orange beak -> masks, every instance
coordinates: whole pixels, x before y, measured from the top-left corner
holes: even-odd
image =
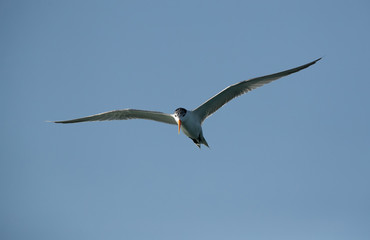
[[[180,134],[181,124],[181,120],[178,120],[178,134]]]

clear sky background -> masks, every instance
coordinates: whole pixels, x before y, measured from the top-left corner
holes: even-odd
[[[0,239],[23,239],[92,239],[181,239],[236,239],[370,239],[370,78],[370,1],[262,1],[0,1],[0,103],[1,107],[0,144]],[[178,107],[193,109],[230,84],[254,77],[284,70],[307,63],[319,57],[324,59],[309,68],[257,89],[232,101],[207,120],[203,126],[204,135],[211,147],[199,149],[184,134],[177,135],[177,126],[142,120],[103,122],[60,125],[44,122],[48,120],[64,120],[117,109],[132,108],[161,111],[171,113]]]

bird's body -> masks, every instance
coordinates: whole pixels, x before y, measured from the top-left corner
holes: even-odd
[[[211,98],[194,110],[187,110],[183,108],[179,108],[175,110],[174,114],[168,114],[160,112],[142,110],[130,109],[116,110],[81,118],[63,121],[55,121],[55,123],[74,123],[92,121],[118,120],[137,119],[144,119],[157,121],[169,124],[177,124],[179,132],[182,130],[184,134],[190,138],[200,149],[201,143],[209,147],[208,144],[203,135],[202,128],[202,124],[205,119],[211,115],[225,104],[234,98],[263,85],[271,82],[280,78],[299,71],[312,65],[321,59],[320,57],[319,59],[304,65],[278,73],[255,78],[237,83],[226,88]]]
[[[192,111],[184,109],[185,108],[178,108],[175,112],[174,116],[177,121],[181,121],[179,128],[180,132],[180,128],[186,136],[193,140],[193,141],[199,148],[201,144],[207,145],[205,146],[209,147],[203,135],[201,123],[200,118],[197,114]]]

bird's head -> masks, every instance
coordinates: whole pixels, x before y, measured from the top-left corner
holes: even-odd
[[[180,133],[182,119],[184,118],[187,112],[187,110],[183,108],[179,108],[175,110],[174,115],[177,121],[178,125],[178,132]]]

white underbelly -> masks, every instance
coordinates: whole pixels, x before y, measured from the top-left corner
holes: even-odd
[[[183,122],[181,128],[181,129],[185,135],[193,139],[197,139],[199,136],[201,132],[202,128],[201,128],[200,124],[199,124],[192,122]]]

